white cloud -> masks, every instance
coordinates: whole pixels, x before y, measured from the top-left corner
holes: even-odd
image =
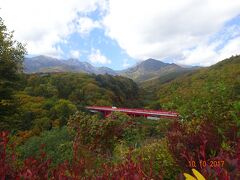
[[[79,33],[85,35],[83,34],[88,34],[95,28],[100,28],[101,26],[99,22],[98,21],[94,21],[91,19],[87,17],[83,17],[79,19],[78,22],[78,29]]]
[[[89,58],[90,62],[95,63],[106,64],[110,64],[111,62],[108,58],[103,55],[99,49],[93,49],[92,48],[91,53],[88,57],[88,60]]]
[[[43,54],[47,55],[58,56],[62,53],[60,48],[55,45],[60,42],[64,42],[66,37],[76,30],[76,25],[75,27],[74,21],[78,19],[80,14],[85,15],[99,8],[101,11],[101,1],[97,0],[93,0],[89,1],[85,0],[67,0],[69,1],[61,0],[0,0],[0,15],[5,21],[5,23],[10,30],[14,30],[16,39],[22,42],[27,43],[27,49],[30,54]]]
[[[217,45],[216,44],[208,45],[203,44],[201,45],[200,45],[196,48],[193,50],[187,50],[183,51],[183,59],[178,61],[179,64],[190,65],[198,65],[207,66],[211,64],[211,63],[215,63],[217,54],[214,49],[215,49]]]
[[[219,61],[229,57],[233,55],[239,55],[240,53],[240,36],[231,40],[225,45],[223,49],[220,50],[219,55],[217,61]]]
[[[136,59],[145,59],[150,57],[160,59],[167,57],[177,58],[186,56],[186,50],[196,47],[195,54],[189,52],[186,60],[184,61],[190,64],[196,62],[196,58],[192,58],[198,54],[204,54],[202,62],[203,64],[216,55],[212,44],[208,47],[207,42],[209,38],[219,31],[224,25],[228,21],[240,13],[240,1],[236,0],[164,0],[120,0],[109,0],[108,13],[103,22],[105,26],[107,35],[116,40],[123,49],[132,57]],[[209,53],[204,51],[210,47]],[[201,59],[197,62],[201,64]]]
[[[219,44],[217,43],[213,43],[209,45],[206,44],[200,45],[195,49],[193,50],[184,51],[182,60],[177,61],[177,63],[182,64],[189,65],[187,64],[196,65],[209,66],[216,63],[233,55],[239,55],[240,53],[240,36],[239,36],[227,42],[224,46],[224,47],[219,50],[216,50],[216,49]]]
[[[70,53],[71,58],[79,59],[80,55],[81,57],[80,51],[76,50],[71,50]]]

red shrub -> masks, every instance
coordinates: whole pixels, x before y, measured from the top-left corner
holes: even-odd
[[[169,147],[177,162],[183,169],[186,172],[190,171],[191,168],[196,168],[200,172],[208,179],[218,179],[223,180],[240,178],[240,155],[239,151],[240,141],[233,141],[229,144],[232,144],[232,151],[230,152],[224,151],[221,147],[221,138],[217,135],[216,128],[213,124],[209,123],[202,123],[198,131],[189,131],[184,124],[182,124],[179,122],[175,122],[168,134]],[[194,162],[197,167],[191,167],[189,162]],[[218,162],[224,165],[212,165],[213,162]],[[203,161],[207,162],[204,167],[199,163]]]
[[[28,158],[24,161],[24,165],[19,170],[18,168],[14,166],[15,157],[15,153],[10,156],[6,153],[6,151],[9,139],[8,138],[8,133],[6,132],[1,132],[0,135],[1,142],[0,143],[0,157],[1,155],[0,164],[0,177],[3,179],[22,179],[20,178],[29,179],[48,179],[49,174],[49,170],[50,160],[45,160],[45,153],[41,152],[40,158],[34,158],[32,157]]]
[[[188,125],[184,124],[180,122],[176,121],[172,126],[169,131],[167,135],[167,136],[169,143],[169,147],[178,164],[182,167],[186,169],[188,164],[188,161],[191,160],[190,157],[196,160],[197,159],[199,158],[199,154],[202,147],[199,145],[203,144],[206,152],[207,150],[206,156],[208,157],[203,157],[204,159],[209,158],[210,154],[210,152],[214,150],[214,151],[218,152],[220,151],[221,139],[217,132],[216,128],[211,124],[201,123],[203,124],[199,125],[199,129],[197,130],[196,130],[192,128],[197,128],[193,126],[189,128]],[[193,130],[190,131],[189,129],[193,129]]]
[[[145,172],[143,170],[141,161],[135,163],[129,158],[126,162],[119,164],[115,166],[111,165],[103,165],[103,171],[95,172],[95,174],[87,174],[88,170],[89,170],[85,159],[79,158],[77,154],[78,150],[78,145],[75,141],[74,146],[74,150],[73,159],[72,163],[68,162],[67,161],[63,163],[58,165],[58,167],[54,169],[50,168],[51,161],[46,159],[46,154],[42,151],[43,145],[40,149],[40,156],[36,158],[37,157],[30,157],[25,160],[22,167],[18,168],[14,167],[7,155],[6,150],[8,142],[8,133],[2,132],[0,135],[0,157],[1,155],[0,164],[0,175],[1,179],[19,179],[42,180],[46,179],[61,180],[75,179],[73,180],[84,179],[100,179],[104,180],[113,179],[153,179],[152,174],[152,170],[150,169],[148,174]],[[13,154],[12,158],[16,158]],[[157,179],[161,179],[160,175]]]
[[[149,171],[147,175],[147,173],[143,171],[143,167],[141,161],[137,162],[136,163],[131,160],[131,158],[128,158],[126,162],[123,163],[116,166],[104,166],[104,173],[100,176],[96,177],[96,179],[108,180],[109,179],[118,179],[135,180],[144,179],[148,180],[153,179],[162,179],[162,177],[160,176],[154,178],[151,169]]]
[[[3,179],[7,179],[5,178],[14,176],[14,172],[13,174],[12,169],[8,162],[7,157],[6,150],[8,141],[9,141],[8,137],[8,133],[6,132],[1,132],[0,135],[0,177]]]

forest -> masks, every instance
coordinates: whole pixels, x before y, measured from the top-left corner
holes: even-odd
[[[184,179],[184,173],[192,174],[192,169],[196,169],[207,179],[240,179],[240,56],[233,56],[209,67],[198,69],[182,75],[173,80],[160,83],[157,79],[148,84],[136,84],[133,80],[120,76],[86,74],[82,73],[46,73],[24,74],[22,64],[26,51],[24,45],[14,40],[12,32],[9,32],[1,18],[0,23],[0,158],[0,179]],[[92,114],[85,109],[86,105],[91,105],[170,110],[178,112],[181,116],[175,120],[168,119],[152,120],[141,117],[134,118],[122,113],[116,112],[105,118],[100,114]]]

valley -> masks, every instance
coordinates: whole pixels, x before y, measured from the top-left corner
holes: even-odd
[[[116,71],[104,66],[95,66],[87,62],[72,58],[65,60],[43,55],[26,57],[27,51],[25,45],[13,39],[13,32],[9,32],[2,19],[0,19],[0,179],[65,179],[72,179],[76,180],[85,179],[122,179],[130,180],[155,179],[164,180],[197,178],[189,175],[193,173],[199,179],[222,179],[226,180],[240,179],[240,56],[235,54],[219,61],[211,60],[216,63],[206,67],[194,66],[183,66],[150,58],[139,62],[135,65],[120,71]],[[112,62],[101,54],[100,50],[91,47],[89,59],[96,63],[106,64]],[[77,51],[71,51],[74,56],[81,56]],[[95,23],[95,27],[100,28],[100,25]],[[189,50],[182,53],[189,54]],[[192,52],[197,49],[193,48]]]
[[[1,129],[13,132],[11,136],[17,145],[16,153],[20,154],[18,161],[28,158],[33,155],[37,156],[40,143],[45,145],[46,157],[52,160],[51,168],[47,166],[46,173],[52,173],[52,168],[59,168],[59,164],[66,160],[71,162],[75,157],[70,154],[79,153],[78,159],[85,160],[85,164],[75,164],[83,169],[79,177],[102,177],[95,173],[106,160],[106,156],[110,167],[116,168],[114,176],[118,176],[131,166],[138,166],[138,163],[144,163],[142,171],[149,172],[149,161],[153,162],[153,174],[146,176],[155,178],[160,175],[170,179],[176,176],[189,167],[187,162],[181,153],[185,152],[189,156],[196,160],[199,155],[198,149],[207,141],[207,145],[204,150],[204,155],[209,161],[213,158],[210,152],[214,149],[216,158],[222,158],[225,163],[229,163],[224,155],[217,154],[224,150],[227,155],[229,147],[232,151],[237,152],[238,132],[240,90],[240,56],[233,56],[209,67],[184,69],[176,65],[169,64],[154,60],[147,60],[128,71],[124,71],[124,75],[97,74],[82,72],[67,72],[51,71],[46,71],[35,73],[22,74],[18,85],[18,89],[14,91],[14,99],[10,100],[18,104],[16,111],[12,114],[2,115]],[[84,108],[87,106],[101,106],[139,108],[174,111],[178,112],[180,116],[178,120],[163,118],[158,120],[146,119],[142,117],[133,117],[120,112],[113,112],[104,118],[101,114],[91,114]],[[239,176],[232,173],[224,166],[221,172],[226,172],[231,176]],[[218,176],[212,171],[206,172],[199,170],[207,177],[211,175]],[[131,160],[126,158],[131,148]],[[144,157],[144,160],[138,161],[136,157]],[[77,144],[82,144],[75,149],[71,149]],[[93,174],[84,174],[91,169]],[[109,170],[103,173],[110,173],[106,176],[112,176]],[[134,168],[132,173],[138,173]],[[119,170],[118,165],[124,168]],[[180,149],[176,144],[182,145]],[[236,153],[233,158],[237,158]],[[69,171],[66,169],[61,172]],[[54,64],[54,60],[50,61]]]

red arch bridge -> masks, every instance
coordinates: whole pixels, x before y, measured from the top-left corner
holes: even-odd
[[[138,117],[141,116],[146,117],[149,119],[169,118],[178,118],[179,116],[180,115],[176,112],[171,111],[155,110],[138,109],[122,108],[111,107],[101,106],[88,106],[85,108],[92,112],[98,112],[102,113],[105,117],[109,115],[110,113],[115,111],[120,112],[122,112],[134,117]]]

